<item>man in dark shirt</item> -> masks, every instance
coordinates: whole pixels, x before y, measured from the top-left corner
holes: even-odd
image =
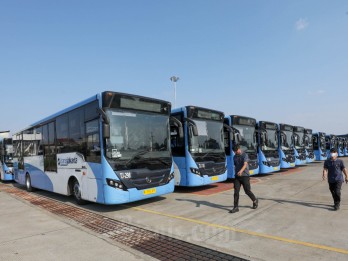
[[[248,162],[249,162],[249,160],[248,155],[244,152],[242,152],[239,145],[235,145],[233,148],[234,154],[235,152],[234,159],[235,178],[234,181],[234,205],[233,209],[228,212],[233,213],[235,213],[239,211],[238,205],[239,203],[239,194],[241,185],[242,185],[245,192],[250,198],[253,202],[253,207],[251,208],[256,209],[258,206],[258,200],[255,196],[251,191]]]
[[[343,181],[343,177],[342,172],[344,173],[345,177],[345,182],[348,183],[348,179],[347,172],[344,165],[343,161],[339,159],[336,158],[338,157],[337,150],[333,147],[330,151],[331,157],[324,162],[323,176],[323,180],[325,180],[327,175],[327,179],[329,184],[329,188],[333,198],[334,202],[334,208],[335,210],[339,210],[340,206],[341,196],[341,189]]]

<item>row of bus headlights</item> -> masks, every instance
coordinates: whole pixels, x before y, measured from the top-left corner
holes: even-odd
[[[199,169],[196,168],[192,168],[191,166],[190,170],[193,174],[200,175],[201,175],[201,173]]]
[[[112,187],[120,189],[124,189],[124,186],[120,181],[111,179],[106,179],[108,185]]]

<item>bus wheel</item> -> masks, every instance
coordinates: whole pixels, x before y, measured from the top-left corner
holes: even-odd
[[[25,183],[26,186],[26,190],[29,192],[33,192],[34,190],[34,188],[32,187],[30,175],[28,174],[27,173]]]
[[[75,179],[73,183],[73,195],[77,204],[80,205],[86,204],[86,201],[81,198],[81,191],[80,187],[79,182]]]

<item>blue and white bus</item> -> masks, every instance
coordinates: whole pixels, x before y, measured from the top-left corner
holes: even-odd
[[[280,159],[278,149],[278,126],[276,123],[264,121],[260,121],[257,123],[258,139],[258,146],[259,166],[261,174],[271,173],[280,170]]]
[[[174,168],[170,148],[170,114],[171,106],[169,102],[135,95],[107,91],[94,96],[33,124],[27,128],[13,135],[15,181],[26,186],[27,191],[31,191],[35,188],[41,189],[65,195],[73,195],[79,205],[89,201],[105,204],[117,204],[135,201],[170,193],[174,191]]]
[[[348,156],[348,138],[347,137],[343,137],[344,141],[343,139],[344,153],[345,154],[343,155]]]
[[[344,156],[348,156],[348,140],[347,136],[343,135],[341,135],[343,146]]]
[[[312,129],[305,129],[305,133],[304,140],[306,155],[306,162],[309,163],[313,162],[315,159],[315,157],[313,149],[313,137],[312,139],[313,134],[311,133],[313,133]]]
[[[337,151],[338,149],[338,147],[337,136],[333,134],[328,134],[325,136],[326,146],[327,158],[330,158],[330,149],[335,148]]]
[[[280,168],[290,168],[295,167],[295,157],[293,139],[293,126],[288,124],[281,124],[283,123],[279,124],[279,142],[278,149],[280,157]]]
[[[337,144],[338,156],[341,157],[345,156],[344,140],[344,138],[342,137],[337,137]]]
[[[317,161],[325,161],[327,158],[327,153],[325,137],[327,135],[323,132],[316,132],[318,133],[314,133],[312,137],[313,141],[313,146],[315,157]]]
[[[189,187],[206,185],[217,182],[225,181],[227,177],[226,158],[224,146],[224,114],[218,111],[194,106],[186,106],[179,108],[173,109],[171,115],[181,123],[183,127],[183,136],[181,139],[177,131],[171,131],[171,143],[174,162],[174,169],[175,185],[180,186],[189,186]]]
[[[249,171],[250,175],[254,175],[259,173],[259,166],[257,150],[256,120],[252,118],[248,117],[234,115],[230,115],[225,117],[225,123],[232,128],[232,132],[225,132],[225,136],[232,135],[232,139],[229,138],[225,139],[225,149],[227,161],[228,174],[228,178],[235,178],[234,163],[233,158],[234,156],[233,145],[238,144],[240,145],[242,151],[246,152],[249,157]]]
[[[305,129],[302,127],[298,126],[294,126],[294,144],[295,160],[295,164],[298,165],[304,165],[308,162],[307,161],[305,146],[304,141]]]
[[[0,180],[7,181],[11,181],[14,179],[13,172],[13,152],[12,139],[8,137],[9,133],[9,131],[5,131],[7,132],[0,132]]]

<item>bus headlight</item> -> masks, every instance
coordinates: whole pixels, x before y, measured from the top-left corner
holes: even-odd
[[[115,188],[121,189],[123,190],[125,188],[123,184],[119,181],[117,180],[109,179],[107,178],[106,180],[108,185]]]
[[[267,166],[270,166],[270,163],[266,161],[262,161],[263,164]]]
[[[200,175],[201,175],[200,170],[196,168],[192,168],[191,166],[190,170],[193,174]]]
[[[173,172],[169,174],[168,178],[168,182],[170,182],[173,178],[174,180],[174,172]]]

